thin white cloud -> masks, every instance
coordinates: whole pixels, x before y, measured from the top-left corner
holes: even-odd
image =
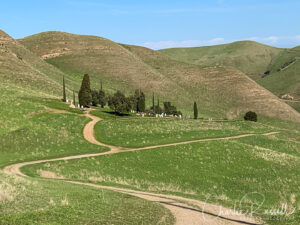
[[[172,48],[181,47],[189,47],[208,46],[221,44],[230,43],[235,41],[250,40],[269,45],[278,47],[282,47],[286,48],[293,47],[299,45],[300,45],[300,35],[297,35],[293,36],[279,36],[257,37],[253,37],[241,39],[237,40],[238,39],[232,40],[226,40],[223,38],[215,38],[208,40],[195,40],[173,41],[174,40],[166,41],[160,41],[154,42],[148,41],[150,42],[139,43],[138,45],[157,50],[158,49]]]
[[[300,35],[296,35],[294,36],[278,36],[260,37],[254,37],[248,38],[248,40],[252,40],[258,42],[279,47],[292,47],[298,45],[300,45]]]
[[[280,38],[276,36],[271,36],[266,38],[265,37],[265,41],[267,41],[271,43],[277,43],[278,42]]]
[[[175,41],[167,41],[149,42],[145,42],[139,45],[149,48],[154,49],[156,49],[173,48],[176,47],[194,47],[199,46],[212,45],[221,44],[225,42],[225,39],[223,38],[213,38],[215,39],[207,40],[193,40]]]

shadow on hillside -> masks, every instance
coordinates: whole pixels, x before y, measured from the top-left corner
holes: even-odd
[[[122,117],[132,116],[130,114],[124,113],[117,113],[110,111],[101,111],[104,113],[111,114],[109,115],[114,115]]]

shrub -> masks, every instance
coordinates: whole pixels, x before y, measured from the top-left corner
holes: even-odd
[[[244,120],[247,120],[257,122],[257,114],[254,112],[250,111],[246,113],[244,117]]]
[[[120,114],[125,112],[129,112],[131,107],[130,104],[129,98],[126,98],[124,94],[122,92],[118,91],[115,94],[109,97],[108,104],[111,109],[114,110],[115,114]]]

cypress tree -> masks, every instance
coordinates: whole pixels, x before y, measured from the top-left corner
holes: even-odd
[[[197,104],[198,103],[194,102],[194,119],[197,119],[198,117],[198,111]]]
[[[145,112],[145,95],[144,93],[140,91],[140,94],[138,102],[138,111],[141,112]]]
[[[139,103],[140,95],[140,91],[137,89],[136,88],[134,95],[134,97],[133,97],[135,100],[135,104],[136,108],[135,106],[135,111],[137,112],[141,111],[139,109]]]
[[[85,74],[83,78],[80,90],[78,95],[79,99],[79,104],[82,106],[89,106],[91,104],[92,98],[91,93],[90,82],[89,75],[87,74]]]
[[[73,89],[73,105],[76,106],[75,95],[75,91]]]
[[[154,112],[155,108],[155,104],[154,101],[155,103],[154,93],[153,91],[152,102],[152,109]]]
[[[65,83],[65,79],[63,75],[63,97],[62,101],[65,102],[66,102],[66,96]]]
[[[104,107],[106,104],[107,100],[105,94],[105,93],[103,90],[102,80],[100,83],[100,89],[98,95],[98,101],[101,107],[101,108],[105,108]]]

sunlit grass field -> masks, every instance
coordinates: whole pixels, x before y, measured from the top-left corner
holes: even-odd
[[[51,172],[54,176],[61,178],[163,193],[169,193],[212,202],[233,208],[235,203],[245,197],[241,209],[250,209],[252,201],[261,202],[261,195],[246,195],[256,191],[266,197],[258,215],[271,224],[298,224],[299,213],[293,214],[294,218],[286,218],[285,222],[273,220],[260,213],[273,207],[279,207],[286,202],[290,210],[294,207],[299,211],[299,181],[298,177],[300,165],[299,156],[300,143],[298,124],[279,120],[260,117],[258,123],[239,121],[209,121],[168,118],[142,118],[130,116],[117,117],[102,110],[97,110],[92,113],[105,119],[97,124],[95,132],[99,140],[107,143],[129,147],[138,147],[214,137],[223,137],[247,133],[253,133],[257,135],[234,140],[221,140],[175,146],[82,159],[41,164],[24,167],[24,171],[33,178],[16,178],[0,173],[0,224],[99,224],[157,224],[161,217],[166,218],[161,224],[171,224],[175,221],[168,211],[159,205],[126,195],[39,178],[43,172]],[[1,155],[0,162],[1,167],[17,162],[59,157],[70,155],[107,151],[108,149],[88,143],[83,137],[82,130],[89,119],[81,115],[81,111],[71,109],[60,101],[33,92],[28,95],[20,89],[0,89],[1,93],[8,101],[2,101],[3,110],[0,116],[2,126],[0,128]],[[281,131],[278,135],[267,136],[258,135],[270,131]],[[50,109],[65,110],[56,113]],[[10,113],[15,113],[12,120]]]
[[[270,220],[270,215],[264,215],[263,211],[276,207],[280,208],[282,204],[286,203],[290,211],[294,208],[299,209],[299,188],[300,182],[298,178],[300,171],[300,160],[299,155],[300,143],[283,140],[281,134],[266,137],[256,136],[227,141],[213,141],[176,146],[97,157],[88,159],[72,160],[66,162],[55,162],[24,167],[23,171],[33,176],[39,176],[40,171],[50,171],[67,179],[110,185],[114,185],[136,189],[164,193],[170,193],[213,202],[233,208],[235,203],[243,199],[242,210],[250,209],[252,203],[264,201],[256,215],[261,217],[269,223],[276,223]],[[288,224],[297,224],[295,217],[289,219]],[[298,213],[292,216],[299,216]]]
[[[0,167],[17,162],[58,157],[83,153],[98,152],[106,151],[108,149],[98,146],[92,145],[83,138],[82,130],[89,119],[80,115],[81,110],[70,109],[70,107],[57,99],[50,99],[38,97],[30,97],[18,89],[12,90],[1,88],[0,90],[3,97],[1,100],[2,105],[0,117],[1,126],[0,131],[0,140],[1,146],[0,151],[1,155],[0,160]],[[66,113],[57,114],[52,112],[51,109],[65,110]]]
[[[111,191],[103,190],[71,184],[64,183],[59,181],[14,177],[9,177],[0,172],[0,225],[35,224],[39,225],[44,224],[62,224],[66,225],[81,224],[91,224],[95,225],[102,224],[159,224],[173,224],[174,220],[170,212],[158,204],[154,204],[145,200]],[[164,220],[160,221],[162,217]]]
[[[95,189],[88,187],[82,187],[78,185],[68,184],[57,181],[28,178],[13,177],[0,172],[0,225],[25,224],[139,224],[145,223],[150,224],[173,224],[174,219],[168,210],[158,204],[154,204],[145,200],[110,191]],[[89,119],[80,115],[82,111],[71,109],[59,100],[52,97],[10,85],[0,84],[1,103],[0,124],[0,167],[18,162],[59,157],[86,153],[101,152],[108,150],[104,147],[93,145],[86,141],[82,134],[83,128]],[[53,113],[52,109],[58,110],[66,113]]]
[[[95,136],[100,141],[107,144],[129,147],[139,147],[178,142],[201,139],[207,138],[224,137],[242,134],[250,134],[254,133],[258,134],[273,131],[276,129],[261,123],[254,123],[242,121],[209,121],[188,119],[170,118],[137,118],[127,117],[125,118],[120,118],[113,120],[105,120],[96,124],[95,129]]]

